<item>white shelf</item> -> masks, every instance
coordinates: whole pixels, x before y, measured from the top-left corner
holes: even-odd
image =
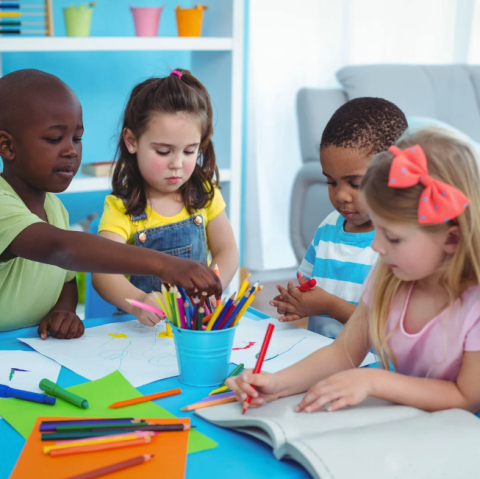
[[[203,37],[36,37],[28,38],[0,37],[0,49],[2,53],[9,52],[84,51],[231,51],[233,47],[233,38]]]
[[[76,178],[74,178],[68,189],[63,194],[74,193],[89,192],[98,191],[111,190],[111,176],[100,177],[96,177],[82,174],[78,174]],[[219,171],[220,175],[221,183],[230,182],[231,178],[230,169],[222,169]]]

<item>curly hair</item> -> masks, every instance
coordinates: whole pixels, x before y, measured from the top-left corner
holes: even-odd
[[[201,124],[201,138],[197,161],[193,174],[179,190],[186,208],[189,214],[208,205],[213,199],[215,187],[219,187],[219,174],[212,140],[213,130],[213,112],[210,97],[204,85],[187,70],[178,68],[174,71],[181,73],[181,79],[176,73],[163,78],[151,78],[135,86],[132,91],[126,106],[116,154],[117,161],[113,175],[112,194],[125,200],[126,214],[133,215],[141,214],[145,209],[147,202],[144,181],[138,166],[136,154],[129,152],[123,139],[123,131],[128,128],[139,138],[145,131],[153,113],[170,113],[185,112],[199,117]]]
[[[363,97],[350,100],[336,110],[324,129],[321,140],[320,148],[332,146],[357,149],[363,151],[369,156],[387,150],[402,134],[409,127],[404,113],[394,104],[382,98],[368,97]]]

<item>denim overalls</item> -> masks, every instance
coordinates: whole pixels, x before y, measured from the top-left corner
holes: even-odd
[[[151,249],[177,257],[195,260],[207,264],[207,246],[204,222],[203,217],[199,214],[194,214],[189,218],[179,222],[144,230],[140,230],[134,233],[135,246]],[[139,276],[131,275],[130,282],[139,289],[147,293],[161,290],[161,282],[156,276]],[[131,215],[132,222],[145,221],[148,213],[144,212],[140,215]],[[146,235],[146,239],[143,244],[138,237],[145,231]]]

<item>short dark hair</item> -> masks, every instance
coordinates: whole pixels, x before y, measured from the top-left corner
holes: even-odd
[[[214,197],[214,188],[219,186],[219,174],[212,140],[213,130],[213,112],[210,97],[204,85],[187,70],[176,68],[179,75],[173,74],[163,78],[151,78],[135,86],[132,91],[124,112],[122,128],[119,137],[116,156],[117,160],[113,175],[113,187],[112,194],[124,199],[127,215],[138,215],[144,211],[147,203],[144,182],[138,166],[136,154],[129,152],[123,139],[123,131],[128,127],[138,139],[147,129],[152,114],[185,112],[199,117],[201,122],[201,138],[197,162],[193,174],[180,190],[185,207],[190,214],[208,205]]]
[[[361,150],[365,152],[370,156],[388,149],[401,136],[408,126],[405,114],[395,104],[382,98],[368,97],[363,97],[350,100],[336,110],[324,129],[321,140],[320,148],[331,146]]]

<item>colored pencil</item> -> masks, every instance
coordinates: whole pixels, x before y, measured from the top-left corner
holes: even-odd
[[[146,421],[141,423],[135,424],[128,424],[122,423],[114,424],[105,424],[83,425],[76,425],[58,426],[55,430],[55,432],[65,432],[86,431],[90,431],[103,430],[107,429],[110,430],[117,429],[140,428],[139,430],[144,427],[152,424]]]
[[[172,311],[172,324],[177,327],[180,327],[180,323],[177,319],[177,309],[175,297],[175,296],[171,289],[168,294]]]
[[[57,427],[61,426],[78,425],[89,425],[102,424],[106,425],[111,424],[120,424],[118,423],[130,424],[144,422],[141,420],[130,419],[125,420],[119,419],[120,420],[110,419],[103,420],[90,420],[76,421],[42,422],[39,427],[39,432],[55,431]]]
[[[207,331],[211,330],[216,321],[218,317],[221,313],[224,307],[224,299],[222,299],[220,303],[218,305],[209,322],[207,325],[206,329]]]
[[[247,310],[253,302],[255,298],[255,294],[251,294],[250,296],[244,305],[242,309],[237,316],[233,324],[233,326],[236,326]]]
[[[228,300],[225,305],[221,313],[218,318],[215,322],[212,328],[212,330],[218,330],[219,326],[222,322],[225,316],[230,312],[230,308],[233,302],[235,297],[235,292]]]
[[[213,396],[209,395],[199,401],[198,402],[198,403],[208,401],[225,398],[226,397],[231,397],[235,395],[235,393],[234,392],[229,390],[227,386],[225,386],[224,385],[225,391],[218,393],[214,395]]]
[[[264,361],[271,337],[275,326],[273,324],[269,324],[267,329],[257,361],[254,369],[252,374],[259,374]],[[247,410],[252,398],[248,395],[244,402],[244,408],[243,406],[242,416],[246,411]]]
[[[163,299],[166,305],[169,310],[169,314],[170,318],[173,316],[173,312],[171,308],[170,301],[170,296],[165,284],[162,283],[161,288],[161,293],[163,297]]]
[[[198,311],[199,307],[200,299],[196,297],[196,298],[193,299],[194,311],[194,313],[192,317],[192,329],[197,329],[196,326],[197,325]]]
[[[149,431],[137,431],[132,433],[126,433],[116,434],[104,436],[95,436],[91,441],[117,440],[119,439],[124,440],[131,439],[129,438],[148,437],[146,436],[152,437],[160,433]],[[91,440],[85,439],[72,439],[68,440],[55,441],[54,446],[44,446],[47,447],[52,447],[64,445],[75,444],[83,443]]]
[[[249,285],[251,274],[249,273],[247,277],[243,282],[236,298],[237,300],[241,298],[245,293]]]
[[[136,457],[117,463],[113,464],[97,469],[81,474],[75,476],[71,476],[67,479],[93,479],[125,469],[131,467],[142,464],[152,459],[155,455],[144,455]]]
[[[199,307],[198,310],[196,330],[200,331],[202,330],[203,320],[205,313],[204,307]]]
[[[139,301],[130,299],[125,299],[125,301],[131,304],[131,305],[147,311],[152,312],[164,318],[165,318],[165,313],[161,309],[157,308],[154,307]]]
[[[185,312],[187,329],[192,329],[191,316],[191,312],[190,308],[189,303],[185,302],[184,304],[184,308]]]
[[[217,321],[218,325],[216,323],[216,329],[219,330],[223,329],[231,316],[236,307],[238,303],[237,301],[234,301],[231,305],[228,311],[224,316],[222,320]]]
[[[78,454],[111,450],[112,450],[137,446],[148,444],[152,441],[150,437],[145,437],[124,441],[115,442],[107,443],[103,443],[90,445],[78,446],[60,449],[56,450],[53,450],[48,454],[52,457],[60,457]]]
[[[176,297],[177,305],[179,313],[180,323],[181,328],[186,329],[187,327],[186,319],[185,315],[185,311],[183,302],[183,298],[179,292],[177,292]]]
[[[150,431],[139,431],[139,432],[100,437],[96,437],[93,439],[84,438],[86,439],[64,441],[60,444],[55,443],[55,445],[44,446],[42,451],[46,454],[53,450],[68,448],[75,446],[82,446],[98,444],[103,444],[115,442],[119,442],[123,441],[136,439],[144,437],[152,437],[157,434],[160,434]]]
[[[153,295],[159,307],[164,313],[167,317],[169,319],[171,318],[171,314],[170,314],[166,304],[164,301],[164,298],[162,294],[158,292],[153,292]]]
[[[200,302],[199,307],[204,307],[205,305],[206,300],[207,296],[207,294],[206,292],[202,292],[200,299]]]
[[[245,364],[241,363],[228,375],[227,379],[238,375],[242,372],[244,368],[244,365]],[[209,396],[212,395],[218,394],[219,392],[223,392],[223,388],[228,388],[225,384],[225,380],[218,388],[214,390],[209,393]]]
[[[108,406],[110,408],[118,408],[140,403],[154,400],[175,395],[180,394],[182,390],[179,388],[174,389],[139,397],[116,402]]]
[[[74,439],[91,438],[101,436],[105,436],[124,433],[124,434],[136,432],[138,431],[134,428],[127,428],[120,430],[117,428],[110,429],[106,428],[99,428],[93,431],[78,431],[64,432],[42,433],[41,440],[44,441],[70,439]],[[153,425],[144,426],[137,430],[139,431],[170,432],[188,430],[194,426],[177,425],[173,424],[165,425],[159,425],[155,424]]]
[[[236,318],[242,309],[248,299],[250,295],[251,294],[247,291],[240,301],[238,303],[233,311],[229,316],[226,322],[221,328],[227,329],[228,328],[235,322]]]
[[[301,285],[297,286],[297,289],[302,292],[306,292],[307,291],[315,286],[316,286],[316,280],[312,278],[312,279],[309,280]]]
[[[216,405],[225,404],[237,401],[236,397],[226,397],[228,398],[219,399],[197,403],[181,408],[180,411],[191,411],[203,408],[211,407]]]
[[[210,314],[204,316],[204,317],[202,321],[203,324],[208,324],[214,313],[210,313]],[[206,312],[205,313],[206,315]]]

